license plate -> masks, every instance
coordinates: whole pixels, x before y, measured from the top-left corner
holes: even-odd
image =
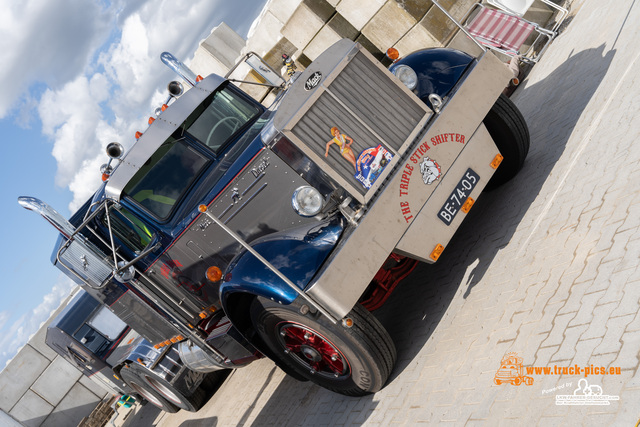
[[[469,168],[463,176],[457,185],[453,190],[447,200],[438,213],[438,217],[448,226],[449,226],[473,190],[480,179],[479,175]]]

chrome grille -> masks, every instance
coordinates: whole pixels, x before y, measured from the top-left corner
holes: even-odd
[[[60,258],[63,264],[74,271],[78,275],[95,287],[99,286],[111,275],[113,267],[99,254],[83,243],[77,240],[73,240],[67,248],[60,253]]]
[[[416,134],[416,128],[430,112],[422,102],[413,94],[401,89],[402,84],[373,62],[374,58],[360,50],[341,70],[326,77],[321,93],[290,129],[293,136],[321,159],[325,159],[334,171],[347,183],[351,184],[350,192],[366,203],[376,188],[367,189],[358,183],[354,176],[355,170],[351,163],[343,158],[340,152],[334,147],[330,148],[328,158],[325,157],[326,145],[332,139],[331,128],[335,126],[344,134],[353,139],[352,150],[356,159],[365,149],[381,145],[394,155],[393,163],[397,162]]]

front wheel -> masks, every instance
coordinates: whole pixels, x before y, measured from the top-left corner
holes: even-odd
[[[258,297],[253,303],[251,309],[251,318],[258,334],[279,361],[303,377],[331,391],[350,396],[361,396],[379,391],[387,381],[396,359],[396,351],[392,340],[384,328],[368,311],[358,305],[346,316],[353,321],[353,326],[349,328],[339,324],[334,324],[322,315],[304,315],[287,306],[283,306]]]
[[[504,158],[502,162],[487,185],[486,189],[490,190],[494,189],[512,179],[519,171],[523,166],[529,150],[530,142],[530,138],[528,128],[525,120],[521,113],[509,98],[501,94],[483,121],[483,122],[497,147]]]

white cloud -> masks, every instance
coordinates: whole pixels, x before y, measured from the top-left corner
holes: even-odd
[[[9,326],[5,328],[10,314],[6,312],[0,313],[0,330],[2,333],[0,336],[0,371],[4,367],[38,330],[45,321],[47,321],[52,314],[60,305],[76,286],[72,281],[65,276],[61,274],[56,284],[54,285],[49,294],[45,295],[41,303],[31,311],[16,320]]]
[[[48,89],[42,96],[38,110],[43,127],[43,133],[54,141],[52,152],[58,164],[56,183],[71,190],[74,196],[69,208],[74,212],[100,185],[99,166],[109,160],[104,153],[105,146],[112,141],[120,142],[126,149],[133,144],[135,131],[145,131],[148,118],[166,97],[164,88],[169,79],[176,78],[159,60],[160,54],[167,49],[182,59],[190,56],[200,42],[211,30],[220,2],[206,0],[192,1],[183,0],[175,2],[138,2],[139,9],[127,8],[127,17],[121,20],[121,33],[114,42],[96,55],[96,61],[88,66],[82,74],[56,89]]]
[[[37,82],[53,85],[63,84],[80,74],[89,62],[92,54],[107,38],[115,16],[114,9],[104,9],[99,1],[74,0],[52,0],[48,1],[30,0],[17,1],[0,0],[0,63],[4,65],[0,69],[0,81],[12,83],[4,86],[3,95],[0,99],[0,120],[9,113],[31,85]]]

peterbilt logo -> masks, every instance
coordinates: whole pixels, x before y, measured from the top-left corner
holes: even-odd
[[[322,75],[319,71],[315,71],[306,81],[304,87],[307,91],[311,90],[317,86],[320,82],[322,79]]]

